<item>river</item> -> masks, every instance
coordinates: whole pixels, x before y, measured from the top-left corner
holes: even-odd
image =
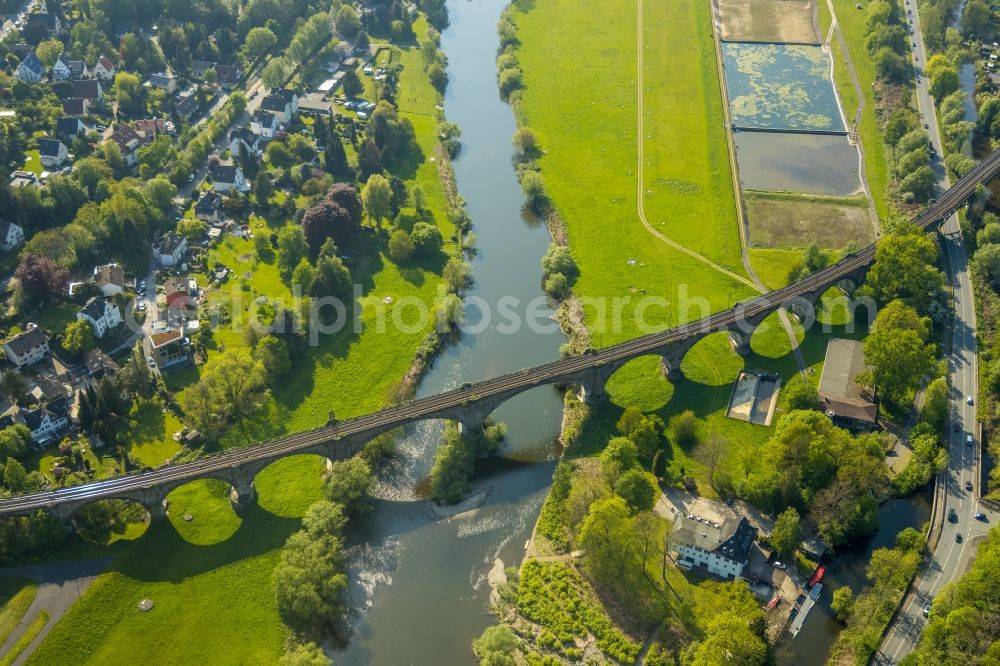
[[[484,578],[498,556],[508,565],[517,565],[551,480],[562,413],[562,397],[552,388],[542,387],[513,398],[496,411],[495,418],[508,424],[507,442],[499,455],[479,463],[472,493],[490,493],[481,508],[450,518],[437,518],[422,491],[444,428],[441,422],[424,423],[408,431],[398,443],[398,453],[379,477],[375,510],[350,528],[352,596],[355,608],[352,637],[346,647],[330,653],[337,664],[466,664],[474,661],[469,643],[494,621],[488,610],[489,587]],[[466,333],[444,348],[416,390],[419,397],[557,358],[564,336],[548,318],[553,311],[543,298],[540,261],[551,239],[545,226],[522,219],[523,196],[513,170],[511,137],[516,129],[512,111],[498,96],[494,62],[498,45],[495,27],[506,0],[449,0],[450,27],[442,33],[442,47],[449,59],[445,114],[462,129],[462,151],[454,161],[456,179],[478,238],[478,251],[470,260],[475,283],[467,295],[466,325],[482,324],[482,331]],[[494,305],[503,297],[517,298],[523,312],[534,299],[548,330],[521,326],[515,333],[503,332],[472,304],[479,299]]]

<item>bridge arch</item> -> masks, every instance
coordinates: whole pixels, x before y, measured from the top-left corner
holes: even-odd
[[[82,538],[97,544],[106,545],[119,540],[133,540],[143,536],[151,523],[158,519],[158,510],[156,506],[148,507],[138,500],[130,497],[97,499],[75,506],[64,515],[65,519]]]
[[[236,510],[231,496],[233,488],[229,480],[217,477],[204,477],[185,481],[171,488],[165,496],[165,501],[168,508],[168,519],[183,539],[195,545],[213,545],[227,540],[236,533],[242,523],[242,519]]]

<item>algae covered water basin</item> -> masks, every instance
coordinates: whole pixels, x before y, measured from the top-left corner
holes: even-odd
[[[821,47],[804,45],[759,44],[727,42],[722,45],[724,63],[733,125],[737,127],[772,130],[787,130],[811,132],[845,132],[844,123],[830,76],[830,59]]]

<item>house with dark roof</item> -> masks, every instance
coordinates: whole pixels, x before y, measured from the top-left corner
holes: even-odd
[[[71,117],[82,117],[89,114],[90,106],[90,100],[82,98],[68,98],[62,100],[63,115]]]
[[[261,101],[260,109],[274,113],[280,123],[290,123],[293,119],[298,110],[299,102],[299,98],[295,92],[284,88],[275,88]]]
[[[168,72],[158,72],[150,75],[148,82],[150,86],[164,90],[171,95],[176,92],[179,84],[176,76]]]
[[[112,81],[115,75],[115,67],[111,60],[102,54],[95,64],[93,72],[97,79],[107,82]]]
[[[183,257],[187,251],[188,245],[186,237],[177,234],[172,231],[168,231],[163,234],[153,247],[154,254],[162,267],[172,267],[180,264]]]
[[[192,59],[190,66],[190,72],[193,77],[197,79],[202,79],[206,71],[215,67],[215,63],[209,61],[198,59]]]
[[[189,358],[187,349],[182,332],[178,329],[168,329],[164,331],[155,332],[144,338],[143,343],[146,358],[152,358],[155,365],[161,371],[168,367],[187,361]]]
[[[259,137],[271,139],[278,130],[279,124],[276,114],[263,109],[258,109],[251,118],[250,130]]]
[[[86,352],[84,360],[85,366],[90,377],[95,380],[100,380],[106,376],[110,376],[118,372],[120,368],[116,362],[105,353],[99,349],[95,348]]]
[[[226,90],[230,89],[238,83],[242,77],[243,73],[242,67],[238,63],[230,65],[217,65],[215,69],[218,76],[218,81],[222,88]]]
[[[62,53],[52,67],[51,74],[53,81],[61,81],[70,80],[72,72],[69,65],[69,60],[67,54]]]
[[[123,267],[116,263],[112,263],[106,265],[96,266],[93,272],[94,278],[94,283],[105,297],[110,297],[124,292],[125,284]]]
[[[195,216],[199,219],[212,223],[219,222],[221,218],[222,202],[222,197],[218,192],[212,191],[208,191],[203,193],[195,205]]]
[[[314,92],[306,95],[300,100],[299,109],[300,113],[316,116],[328,116],[332,115],[332,104],[326,99],[325,94],[318,92]]]
[[[71,94],[66,98],[81,98],[86,99],[92,102],[103,100],[103,90],[100,84],[97,80],[80,80],[71,82]]]
[[[22,60],[16,69],[14,75],[16,79],[25,83],[33,84],[39,82],[44,76],[45,72],[45,68],[33,51]]]
[[[246,180],[241,168],[234,165],[215,165],[210,168],[210,173],[212,180],[213,189],[222,193],[233,191],[241,192],[245,192],[250,189],[250,185]]]
[[[46,12],[38,12],[30,14],[27,18],[26,28],[39,28],[44,29],[50,36],[62,33],[62,25],[57,15]]]
[[[752,546],[757,536],[757,529],[744,517],[738,517],[722,512],[707,518],[689,514],[679,516],[675,521],[671,541],[679,555],[678,566],[685,569],[702,568],[711,574],[727,580],[733,580],[740,576],[749,558]]]
[[[125,164],[130,167],[137,163],[139,149],[147,143],[131,126],[123,125],[116,130],[109,138],[108,140],[118,145],[120,151]]]
[[[867,369],[864,357],[863,342],[856,340],[833,338],[828,343],[818,391],[821,407],[835,425],[856,431],[868,431],[877,428],[879,408],[876,393],[857,382],[858,376]]]
[[[117,327],[123,320],[119,307],[111,301],[102,296],[97,296],[88,300],[85,305],[76,315],[77,320],[87,322],[93,330],[96,337],[101,338],[109,331]]]
[[[87,127],[79,117],[64,116],[57,120],[57,133],[66,140],[71,141],[78,135],[87,133]]]
[[[0,247],[4,252],[8,252],[20,246],[25,241],[25,236],[22,227],[15,223],[4,220],[0,220]]]
[[[67,147],[59,139],[43,138],[38,141],[39,147],[39,154],[42,165],[48,167],[56,167],[60,166],[68,159],[69,155]]]
[[[84,60],[69,60],[68,64],[70,72],[70,78],[73,80],[81,80],[87,78],[89,75],[89,71]]]
[[[12,422],[25,425],[30,432],[32,441],[40,447],[59,438],[69,424],[69,402],[66,396],[60,396],[32,410],[16,408],[10,414]]]
[[[241,127],[231,132],[229,138],[229,148],[231,155],[235,158],[240,157],[241,149],[245,149],[251,156],[258,157],[261,153],[261,148],[258,135],[254,134],[249,127]]]
[[[49,353],[48,338],[40,328],[30,323],[28,329],[6,341],[4,347],[7,359],[19,368],[36,363],[44,359]]]
[[[182,119],[188,119],[197,112],[199,105],[197,100],[193,94],[188,96],[182,96],[177,99],[174,104],[174,111],[177,116]]]
[[[152,119],[142,119],[134,121],[132,125],[134,130],[138,134],[148,143],[161,134],[167,134],[166,121],[160,118],[154,118]]]

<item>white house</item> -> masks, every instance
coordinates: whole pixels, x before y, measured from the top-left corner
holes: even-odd
[[[250,127],[251,131],[256,135],[260,137],[269,139],[273,137],[279,126],[278,120],[275,114],[269,111],[262,109],[258,109],[252,117]]]
[[[94,67],[93,72],[97,79],[107,82],[113,80],[115,73],[115,66],[107,57],[102,54],[98,59]]]
[[[250,189],[250,185],[246,180],[241,168],[233,165],[216,165],[210,168],[210,172],[214,189],[218,192],[224,193],[233,190],[240,192],[245,192]]]
[[[238,159],[241,154],[241,149],[245,149],[251,156],[258,157],[261,153],[261,148],[259,142],[259,136],[250,129],[246,127],[242,127],[230,133],[230,139],[229,150],[234,159]]]
[[[53,81],[62,81],[69,80],[72,76],[72,70],[70,66],[68,58],[64,52],[59,57],[53,66],[51,73]]]
[[[702,567],[712,574],[725,579],[734,579],[740,576],[748,560],[757,531],[745,517],[737,517],[730,515],[701,518],[692,514],[678,517],[674,526],[672,540],[679,555],[678,566],[687,569]]]
[[[45,73],[45,68],[35,54],[31,52],[20,63],[14,73],[15,78],[25,83],[33,84],[41,81]]]
[[[14,223],[3,220],[0,220],[0,247],[3,251],[8,252],[14,249],[23,243],[25,238],[22,227]]]
[[[66,396],[60,396],[33,410],[15,408],[14,412],[4,418],[3,423],[12,425],[16,423],[25,425],[30,432],[32,441],[38,446],[42,446],[53,440],[58,439],[64,429],[68,427],[69,405]]]
[[[39,362],[49,353],[48,339],[42,330],[33,324],[29,324],[28,330],[15,336],[4,343],[4,349],[7,357],[15,366],[19,368]]]
[[[117,144],[125,164],[130,167],[135,165],[138,160],[138,150],[147,143],[143,139],[131,126],[123,125],[110,136],[108,140]]]
[[[178,88],[178,81],[176,76],[168,72],[151,73],[149,80],[149,84],[153,87],[159,88],[164,90],[169,94],[174,94]]]
[[[262,100],[260,108],[267,111],[274,113],[278,121],[286,124],[291,122],[298,110],[299,100],[295,92],[284,88],[275,88]]]
[[[123,293],[125,284],[124,279],[124,272],[122,267],[115,263],[94,267],[94,283],[101,291],[105,297],[111,297],[117,294]]]
[[[96,337],[101,338],[110,330],[112,330],[123,321],[122,315],[118,306],[104,297],[100,296],[89,299],[83,308],[76,315],[77,320],[88,322],[93,329]]]
[[[167,231],[154,246],[154,253],[161,266],[166,267],[172,267],[180,264],[183,257],[187,251],[188,246],[186,237],[178,235],[171,231]]]
[[[39,150],[40,160],[43,166],[50,167],[58,167],[69,158],[68,148],[59,139],[44,138],[39,140]]]

